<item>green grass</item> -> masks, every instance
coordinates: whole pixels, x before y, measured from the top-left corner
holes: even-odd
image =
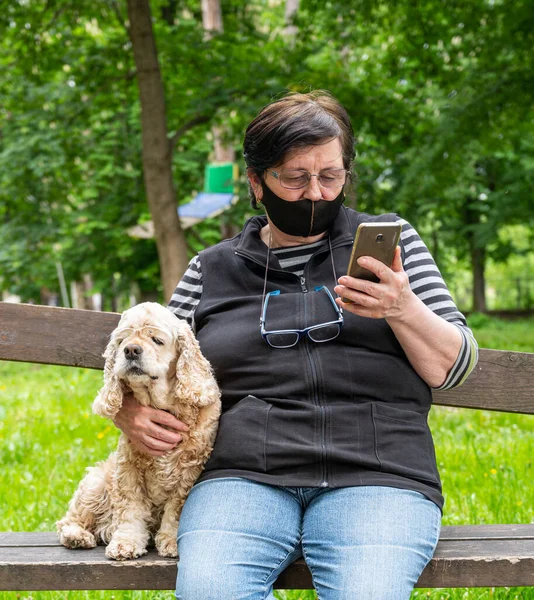
[[[0,362],[0,531],[54,531],[54,522],[64,514],[68,502],[86,467],[106,457],[116,444],[117,432],[104,420],[91,414],[91,403],[102,382],[102,373],[88,370]],[[443,524],[534,523],[534,471],[532,455],[532,432],[534,428],[534,416],[515,415],[438,407],[433,407],[430,418],[446,500]],[[505,322],[474,315],[470,321],[481,346],[534,352],[534,320]],[[0,600],[33,599],[171,600],[175,596],[170,592],[0,592]],[[534,600],[534,588],[481,588],[468,590],[415,590],[411,598],[492,600],[517,599]],[[276,592],[279,600],[315,600],[316,595],[309,591]]]
[[[478,342],[480,347],[497,349],[510,350],[522,352],[534,352],[534,318],[514,320],[514,321],[493,318],[480,314],[474,314],[468,318],[468,324],[472,329]]]

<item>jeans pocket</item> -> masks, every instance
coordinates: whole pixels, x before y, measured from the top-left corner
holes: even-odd
[[[268,417],[271,405],[253,396],[249,395],[241,400],[230,409],[221,415],[216,439],[213,451],[206,465],[205,471],[220,469],[233,469],[248,470],[258,472],[266,472],[265,441]]]
[[[381,466],[381,471],[419,480],[424,483],[439,484],[439,475],[437,469],[434,447],[430,430],[423,416],[417,412],[391,406],[385,403],[373,403],[373,413],[377,442],[377,453]]]

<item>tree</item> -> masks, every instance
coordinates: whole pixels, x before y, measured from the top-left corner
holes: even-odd
[[[153,241],[129,238],[129,228],[150,218],[155,209],[148,193],[144,147],[147,131],[157,133],[158,158],[165,169],[156,173],[164,185],[167,207],[186,202],[202,188],[203,169],[219,146],[212,133],[223,131],[222,144],[233,151],[240,145],[244,128],[261,106],[288,90],[329,89],[348,109],[357,134],[358,208],[367,212],[396,211],[411,220],[426,238],[442,269],[470,258],[480,281],[484,256],[503,261],[516,247],[499,235],[503,225],[527,221],[532,214],[534,149],[531,102],[534,24],[526,0],[504,3],[414,2],[290,0],[267,4],[261,1],[223,0],[217,14],[224,15],[224,28],[207,37],[199,0],[151,0],[152,16],[147,36],[156,40],[159,95],[158,124],[146,129],[136,82],[141,80],[120,3],[59,0],[36,0],[31,3],[12,2],[0,16],[0,68],[10,76],[1,79],[0,138],[0,269],[6,285],[36,299],[41,287],[57,288],[56,262],[61,260],[68,282],[91,274],[95,287],[109,296],[137,284],[144,293],[161,290],[159,248]],[[189,255],[221,239],[220,219],[210,219],[184,233]],[[242,162],[239,192],[242,201],[223,216],[226,222],[241,224],[250,213]],[[171,148],[165,155],[165,136]]]
[[[343,82],[339,96],[348,109],[357,130],[361,179],[359,207],[369,211],[396,210],[431,236],[432,250],[446,268],[445,257],[469,258],[473,275],[474,307],[484,311],[484,265],[487,255],[502,261],[513,249],[509,244],[505,249],[497,237],[502,226],[533,219],[532,188],[532,118],[531,99],[534,76],[532,48],[534,43],[533,14],[525,0],[506,3],[423,2],[371,3],[364,0],[348,4],[305,1],[298,15],[303,78],[317,79],[319,72],[325,87],[334,90]]]
[[[143,168],[147,198],[153,221],[165,298],[169,299],[187,266],[187,249],[177,212],[177,202],[173,183],[172,164],[172,145],[168,138],[164,91],[151,21],[149,0],[128,0],[129,29],[136,66],[140,94]]]
[[[434,21],[447,24],[436,44],[442,59],[442,84],[428,96],[434,113],[422,128],[405,155],[400,195],[405,201],[417,194],[421,199],[420,208],[447,225],[449,232],[442,234],[444,241],[456,249],[458,256],[469,256],[473,275],[473,309],[484,312],[486,308],[484,272],[487,256],[503,261],[514,249],[509,243],[505,249],[499,241],[499,231],[506,225],[518,223],[534,224],[534,203],[531,191],[533,177],[531,148],[534,135],[531,101],[534,77],[534,63],[532,54],[534,18],[526,3],[519,1],[500,5],[487,5],[481,9],[472,5],[459,5],[448,16]]]

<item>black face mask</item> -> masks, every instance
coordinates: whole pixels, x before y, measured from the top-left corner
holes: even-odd
[[[262,179],[261,183],[263,191],[262,202],[271,221],[279,230],[288,235],[303,237],[314,236],[327,231],[337,216],[345,198],[343,188],[337,197],[332,200],[321,200],[313,201],[309,199],[294,201],[288,201],[281,198],[272,191]]]

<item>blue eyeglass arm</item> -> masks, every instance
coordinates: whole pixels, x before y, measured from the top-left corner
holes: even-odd
[[[265,320],[265,315],[270,295],[271,296],[275,296],[280,295],[280,290],[275,290],[270,292],[266,295],[263,308],[260,319],[260,325],[263,329],[264,328]]]

